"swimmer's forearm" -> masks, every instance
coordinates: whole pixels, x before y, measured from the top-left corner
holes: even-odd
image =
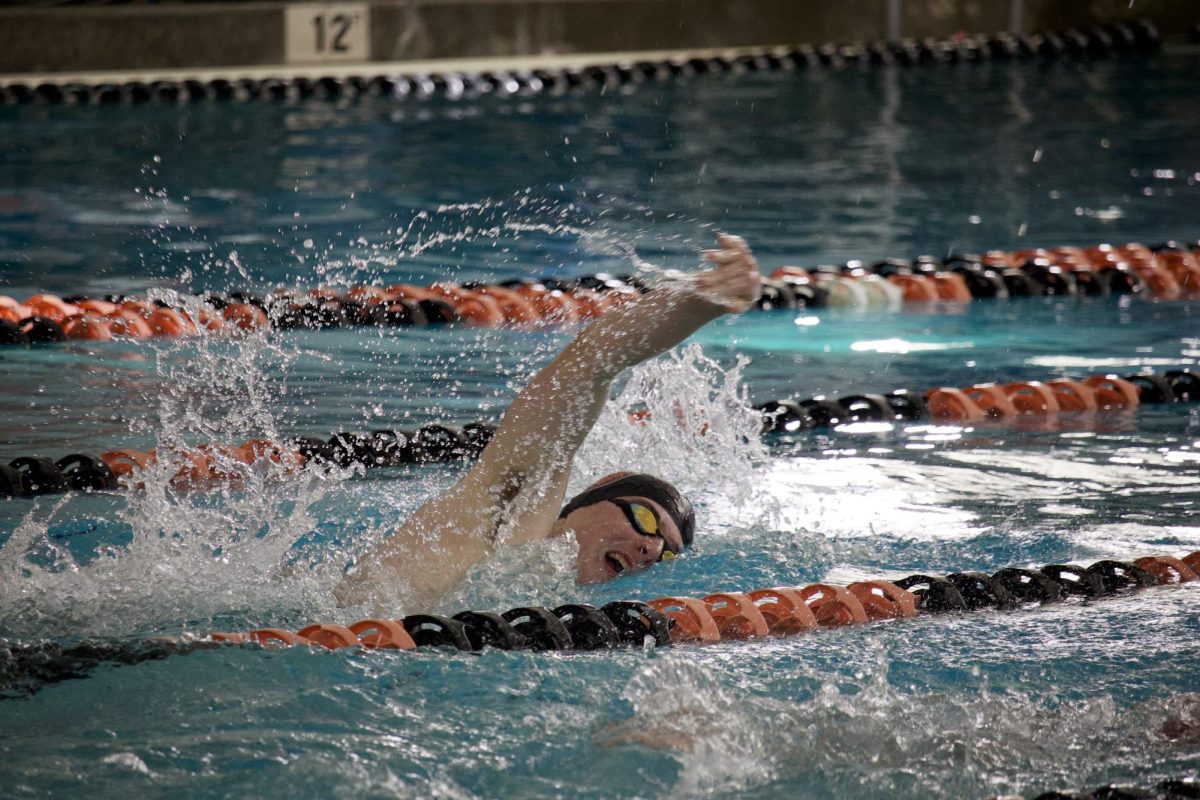
[[[660,286],[637,301],[606,314],[578,335],[564,352],[561,358],[588,366],[596,371],[594,378],[609,383],[624,370],[659,354],[678,344],[704,325],[726,313],[726,308],[700,295],[693,284],[685,282]]]
[[[722,250],[706,252],[706,259],[718,266],[694,277],[662,285],[633,303],[608,312],[582,331],[553,362],[540,372],[513,401],[496,436],[481,457],[478,474],[488,476],[487,486],[510,481],[523,486],[530,474],[550,474],[562,482],[575,452],[596,420],[608,396],[613,380],[624,370],[668,350],[712,320],[728,312],[744,310],[758,295],[759,271],[744,242],[736,237],[721,237]]]
[[[543,537],[560,505],[574,455],[595,423],[609,395],[612,382],[621,371],[669,349],[709,321],[724,313],[724,309],[684,287],[657,290],[628,305],[608,312],[585,329],[517,395],[507,411],[497,432],[464,482],[477,494],[489,496],[484,506],[504,510],[505,515],[520,514],[519,507],[539,509],[549,517],[544,523],[511,530],[506,538],[513,543]],[[479,541],[477,545],[490,551],[492,542]],[[508,505],[520,497],[518,507]]]
[[[761,279],[757,264],[746,242],[739,237],[722,234],[718,238],[719,249],[704,251],[703,258],[714,267],[682,280],[663,284],[637,302],[605,315],[581,334],[563,354],[564,360],[578,359],[583,374],[591,364],[599,381],[611,380],[623,370],[661,353],[679,343],[705,324],[727,312],[739,313],[750,307],[759,296]]]
[[[515,399],[498,434],[507,446],[502,448],[516,455],[517,462],[529,451],[556,455],[561,447],[570,457],[591,428],[608,397],[612,382],[624,370],[663,352],[677,344],[708,322],[726,312],[724,308],[703,298],[687,285],[656,289],[633,303],[609,312],[581,332],[550,365],[537,375]]]
[[[496,436],[481,460],[495,476],[511,475],[522,484],[535,463],[549,461],[564,470],[596,420],[609,394],[612,382],[624,370],[665,351],[726,311],[722,306],[703,298],[688,286],[661,288],[628,305],[610,312],[582,331],[549,366],[536,375],[512,403]]]

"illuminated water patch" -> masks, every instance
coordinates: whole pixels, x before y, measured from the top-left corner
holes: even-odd
[[[972,342],[914,342],[897,338],[890,339],[859,341],[852,344],[850,349],[856,352],[872,352],[886,354],[905,354],[917,352],[958,350],[975,348]]]

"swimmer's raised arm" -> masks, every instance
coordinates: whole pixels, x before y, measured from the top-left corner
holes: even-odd
[[[572,460],[606,403],[613,380],[624,370],[673,347],[708,322],[728,312],[740,313],[750,307],[759,295],[761,278],[758,267],[745,241],[737,236],[721,235],[718,250],[705,251],[704,256],[714,267],[688,280],[659,287],[633,303],[607,313],[583,331],[521,391],[508,410],[496,435],[468,478],[477,478],[489,487],[516,479],[527,486],[534,478],[551,478],[547,503],[554,515],[559,511]],[[540,538],[534,530],[514,531],[511,542]]]
[[[384,565],[418,590],[441,592],[461,581],[470,566],[487,558],[500,540],[515,543],[548,537],[562,505],[573,459],[608,398],[613,380],[623,371],[674,346],[708,322],[728,312],[739,313],[750,307],[759,295],[761,277],[749,246],[740,237],[721,235],[718,249],[703,253],[713,267],[693,277],[660,286],[634,302],[608,312],[586,328],[518,394],[475,466],[451,489],[421,506],[394,535],[376,545],[338,590],[339,601],[355,602],[364,594],[350,585],[389,579],[375,567]]]

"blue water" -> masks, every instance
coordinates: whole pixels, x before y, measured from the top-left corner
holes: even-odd
[[[1197,56],[1167,53],[1149,60],[703,77],[601,95],[445,101],[0,109],[0,293],[230,289],[630,271],[634,255],[658,268],[692,268],[717,229],[746,235],[766,268],[956,250],[1196,237],[1200,214]],[[1154,780],[1194,772],[1200,738],[1167,739],[1159,730],[1170,717],[1200,725],[1199,595],[1194,583],[1097,603],[870,626],[761,643],[613,654],[268,652],[231,648],[94,672],[0,704],[0,783],[6,796],[282,797],[775,797],[961,797]],[[622,426],[618,402],[579,459],[577,483],[619,464],[653,469],[685,486],[700,505],[702,535],[686,558],[601,586],[575,586],[561,546],[507,553],[476,570],[459,590],[432,611],[633,598],[1068,561],[1200,550],[1200,412],[1183,404],[1043,429],[903,427],[802,435],[759,446],[682,433],[661,416],[645,431]],[[358,617],[328,596],[344,564],[462,470],[444,466],[254,480],[243,490],[176,496],[159,474],[138,494],[11,501],[0,507],[0,636],[14,641],[141,638]],[[85,344],[0,352],[0,451],[5,457],[419,424],[498,418],[518,387],[569,340],[570,332],[458,329],[301,331],[248,340]],[[755,313],[714,323],[695,337],[709,363],[692,352],[639,371],[621,399],[658,384],[657,403],[693,402],[720,428],[742,419],[725,401],[833,394],[1197,365],[1199,302],[1050,297],[871,316],[845,311]]]

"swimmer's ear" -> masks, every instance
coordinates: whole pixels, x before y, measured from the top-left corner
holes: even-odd
[[[629,476],[638,474],[630,471],[620,471],[612,473],[601,478],[588,486],[587,489],[592,489],[600,487]]]

